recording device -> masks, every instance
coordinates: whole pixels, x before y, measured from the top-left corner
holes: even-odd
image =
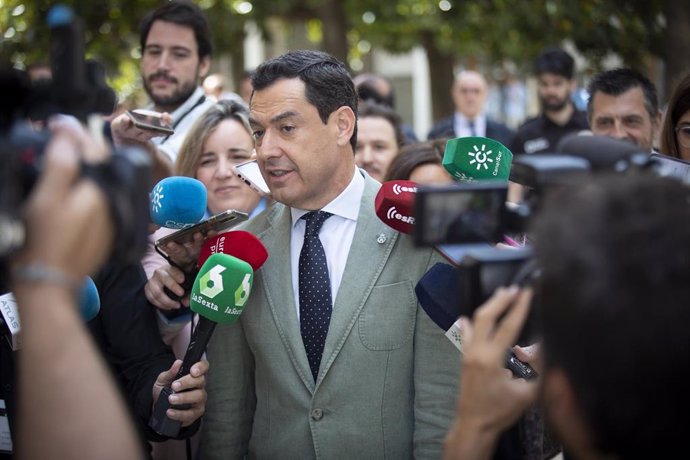
[[[513,155],[508,148],[496,140],[484,137],[473,137],[469,136],[449,140],[446,145],[442,163],[447,172],[458,182],[471,183],[478,181],[492,181],[507,182],[510,172]]]
[[[508,229],[508,210],[505,204],[507,196],[507,184],[489,181],[437,186],[420,187],[417,192],[414,207],[417,218],[414,235],[417,246],[431,246],[443,244],[492,243],[500,242]]]
[[[194,178],[177,176],[163,178],[152,188],[150,199],[150,216],[153,223],[165,228],[182,229],[198,223],[203,217],[206,211],[207,199],[207,191],[203,183]]]
[[[263,177],[255,159],[238,165],[233,166],[232,170],[238,177],[255,191],[262,196],[270,197],[271,192]]]
[[[197,267],[201,267],[212,254],[221,253],[229,254],[234,256],[249,263],[253,270],[256,270],[264,263],[268,256],[267,251],[259,239],[249,232],[238,230],[223,233],[207,238],[202,245],[199,255]],[[187,313],[185,308],[181,308],[177,310],[167,311],[158,310],[160,314],[167,318],[166,322],[169,323],[169,320]],[[181,286],[187,294],[191,288],[197,271],[191,273],[185,272],[185,279]],[[182,296],[178,296],[166,287],[164,291],[167,296],[173,300],[177,301],[181,300]]]
[[[219,232],[225,231],[248,219],[248,214],[240,211],[232,210],[226,210],[196,224],[187,227],[165,236],[155,242],[155,247],[159,250],[167,244],[173,242],[183,245],[193,242],[193,234],[200,233],[205,237],[210,231]]]
[[[417,184],[412,181],[397,180],[384,182],[377,193],[375,200],[375,213],[379,219],[393,229],[405,234],[412,234],[416,221],[413,212],[414,203],[417,192]]]
[[[174,129],[162,119],[162,113],[144,109],[137,109],[133,110],[128,110],[126,113],[132,121],[135,127],[144,130],[153,131],[162,135],[169,135],[174,134]]]
[[[12,292],[0,295],[0,338],[5,337],[13,351],[18,351],[21,347],[21,324],[18,308]],[[80,315],[85,323],[96,317],[100,309],[100,297],[94,282],[90,277],[86,277],[79,293],[79,302],[78,306]]]
[[[200,361],[217,323],[228,324],[234,323],[242,312],[251,290],[253,279],[253,270],[248,263],[227,254],[215,253],[208,258],[201,268],[193,286],[190,299],[190,306],[192,311],[199,314],[199,322],[193,333],[181,367],[174,380],[176,380],[188,374],[193,364]],[[182,424],[167,417],[166,412],[169,407],[183,410],[188,407],[170,405],[168,397],[175,392],[167,385],[161,392],[153,410],[149,425],[159,434],[170,437],[176,437]]]
[[[84,123],[90,114],[112,112],[116,95],[107,87],[101,67],[84,61],[83,36],[77,19],[69,8],[57,6],[49,10],[48,21],[51,32],[51,62],[53,77],[52,82],[32,87],[25,76],[15,71],[3,71],[0,80],[0,91],[6,96],[0,115],[0,158],[4,166],[0,169],[0,271],[7,271],[6,258],[24,244],[25,231],[21,216],[23,204],[41,173],[43,153],[50,138],[49,132],[35,132],[30,126],[28,117],[46,116],[58,113],[72,115]],[[115,225],[115,235],[112,256],[115,260],[127,263],[139,260],[147,245],[148,190],[150,178],[150,161],[148,153],[136,148],[115,149],[107,162],[96,166],[83,165],[81,175],[92,178],[105,193]]]
[[[464,273],[447,264],[436,263],[420,280],[414,289],[420,304],[430,318],[444,331],[447,338],[462,352],[464,351],[458,320],[459,316],[472,317],[474,310],[480,305],[468,304],[461,290],[467,287],[459,285],[457,280],[465,278]],[[512,350],[507,350],[506,355],[505,367],[512,371],[514,376],[528,380],[535,378],[537,374],[528,364],[521,361],[517,358]],[[480,284],[479,289],[484,288]],[[493,294],[493,289],[489,294]]]

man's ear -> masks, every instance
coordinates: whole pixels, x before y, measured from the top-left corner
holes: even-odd
[[[210,56],[204,56],[206,57],[200,59],[198,69],[198,79],[203,80],[207,74],[210,68],[211,60]]]
[[[355,113],[349,106],[342,106],[330,115],[332,116],[338,133],[337,144],[342,147],[348,145],[354,131],[357,122]]]

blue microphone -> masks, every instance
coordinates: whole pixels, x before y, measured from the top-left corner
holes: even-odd
[[[100,309],[100,297],[96,286],[93,280],[87,276],[81,289],[79,296],[79,308],[80,314],[85,323],[96,317]]]
[[[175,229],[182,229],[198,223],[205,215],[207,203],[207,192],[204,184],[195,178],[174,176],[163,179],[153,187],[150,199],[151,204],[150,213],[152,222],[163,227]]]

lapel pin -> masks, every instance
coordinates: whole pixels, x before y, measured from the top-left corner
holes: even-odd
[[[382,233],[378,235],[377,239],[377,243],[382,244],[383,244],[386,242],[387,238],[385,234],[383,233]]]

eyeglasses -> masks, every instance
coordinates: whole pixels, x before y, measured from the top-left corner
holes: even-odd
[[[679,144],[686,148],[690,148],[690,126],[686,125],[682,125],[684,126],[679,126],[675,128],[676,133],[676,137]]]

